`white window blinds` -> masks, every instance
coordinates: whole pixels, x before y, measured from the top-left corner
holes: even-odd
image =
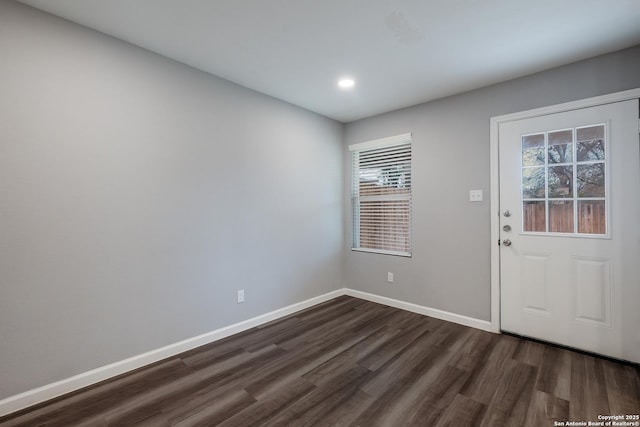
[[[357,250],[405,256],[411,256],[411,177],[412,137],[410,133],[349,146],[352,156],[352,202],[353,224],[353,249]]]

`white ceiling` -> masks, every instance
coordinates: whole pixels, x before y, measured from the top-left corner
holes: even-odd
[[[507,80],[601,54],[640,44],[640,0],[19,0],[25,3],[121,39],[250,88],[343,122],[347,122]],[[347,91],[338,89],[336,83],[341,76],[353,76],[357,86]]]

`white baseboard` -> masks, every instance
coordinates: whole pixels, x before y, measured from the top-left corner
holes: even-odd
[[[114,363],[94,369],[90,371],[0,400],[0,416],[4,416],[28,407],[83,388],[198,347],[294,313],[340,296],[347,295],[432,317],[487,331],[493,332],[490,322],[432,308],[422,306],[369,293],[346,288],[342,288],[253,318],[194,337]]]
[[[361,291],[346,288],[345,293],[350,296],[393,307],[412,312],[455,323],[491,332],[496,332],[492,327],[491,322],[449,312],[402,301]]]
[[[0,417],[28,407],[94,384],[195,348],[294,313],[345,294],[345,289],[339,289],[241,322],[194,337],[114,363],[59,381],[0,400]]]

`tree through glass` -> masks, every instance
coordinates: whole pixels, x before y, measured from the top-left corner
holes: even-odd
[[[521,157],[522,177],[521,184],[523,232],[601,235],[607,235],[606,155],[605,124],[599,124],[582,127],[557,130],[521,136]]]

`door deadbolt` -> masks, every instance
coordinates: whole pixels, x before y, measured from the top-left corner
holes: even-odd
[[[504,211],[503,215],[505,216],[503,217],[509,217],[511,216],[511,212],[509,210],[505,210],[507,211]]]
[[[503,227],[503,231],[508,232],[512,231],[511,230],[511,226],[509,225],[504,225]]]

